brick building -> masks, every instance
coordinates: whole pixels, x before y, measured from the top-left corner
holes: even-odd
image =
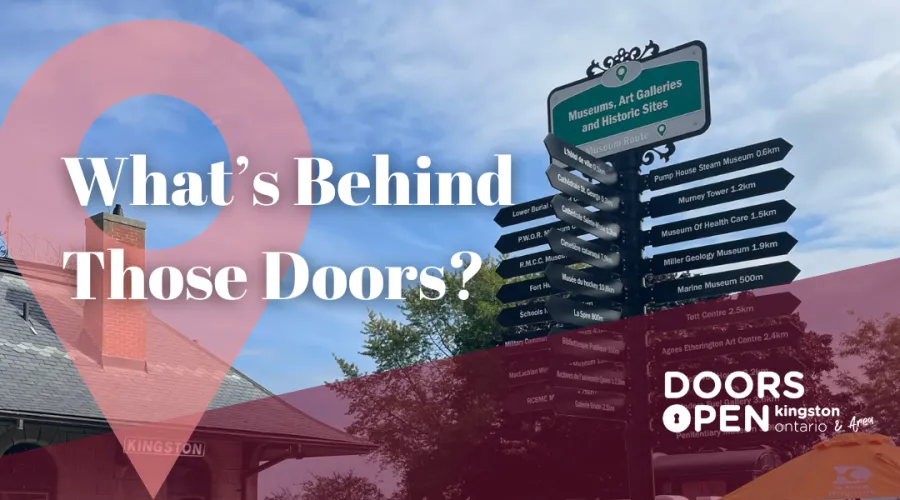
[[[82,309],[72,299],[76,273],[51,266],[14,261],[4,258],[0,260],[0,500],[132,499],[149,497],[105,419],[75,362],[94,364],[98,370],[115,369],[134,377],[165,376],[164,372],[182,369],[175,355],[167,366],[156,366],[145,355],[161,346],[221,363],[199,345],[148,314],[129,322],[111,320],[129,317],[128,305],[118,303],[112,311],[100,301],[88,301]],[[157,498],[176,500],[257,500],[257,473],[284,460],[313,459],[317,457],[363,455],[373,450],[371,445],[316,420],[284,402],[240,372],[222,364],[227,374],[189,442],[173,446],[169,443],[125,442],[137,452],[179,454],[177,461]],[[65,348],[22,276],[25,272],[33,286],[32,276],[41,275],[39,287],[58,287],[61,307],[77,307],[72,317],[86,324],[80,338],[64,344],[81,346],[74,352]],[[143,247],[145,223],[116,214],[99,214],[88,220],[108,234]],[[101,243],[87,231],[86,248],[95,251]],[[122,326],[138,324],[140,328]]]

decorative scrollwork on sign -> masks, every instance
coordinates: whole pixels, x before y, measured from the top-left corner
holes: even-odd
[[[602,65],[593,59],[591,63],[587,68],[586,73],[589,78],[601,75],[612,67],[625,61],[639,61],[658,54],[660,47],[651,40],[642,50],[640,47],[634,47],[629,50],[621,47],[615,55],[606,57],[603,61]]]
[[[658,158],[666,162],[668,162],[675,152],[676,148],[674,143],[670,142],[663,145],[657,148],[652,148],[645,151],[642,155],[641,161],[642,165],[646,166],[651,164]]]
[[[0,244],[0,258],[6,258],[9,256],[8,249],[5,245]]]

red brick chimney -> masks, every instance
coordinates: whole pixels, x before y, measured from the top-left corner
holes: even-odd
[[[110,300],[110,274],[109,269],[110,249],[124,249],[125,269],[134,265],[145,270],[145,244],[146,222],[125,217],[118,205],[113,213],[101,213],[86,219],[85,251],[104,253],[104,264],[103,268],[95,257],[91,259],[91,295],[94,299],[85,301],[84,314],[84,329],[93,351],[101,365],[146,370],[147,333],[146,328],[146,300]],[[131,296],[130,273],[126,273],[125,294]]]

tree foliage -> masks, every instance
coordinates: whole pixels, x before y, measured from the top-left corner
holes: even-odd
[[[362,354],[373,360],[376,371],[368,375],[348,361],[336,357],[346,379],[330,386],[349,401],[354,422],[347,431],[380,445],[375,457],[402,478],[398,498],[410,499],[543,498],[560,494],[560,487],[570,487],[572,496],[603,491],[625,498],[624,437],[621,427],[610,423],[540,414],[512,415],[503,412],[506,376],[502,360],[489,348],[500,344],[499,312],[505,307],[495,297],[504,280],[495,273],[499,260],[487,257],[480,272],[465,285],[471,297],[463,302],[456,293],[462,288],[461,270],[446,275],[447,293],[439,300],[421,299],[418,288],[405,290],[400,308],[404,320],[398,321],[370,312],[362,331],[365,339]],[[790,318],[805,334],[800,346],[702,360],[704,369],[740,367],[749,360],[786,359],[798,361],[809,378],[805,383],[815,402],[837,402],[821,381],[821,374],[834,368],[831,338],[810,332],[796,314]],[[778,446],[791,453],[799,453],[820,437],[808,434],[778,441]],[[683,453],[709,449],[697,445],[683,444],[664,450],[668,453]],[[689,336],[695,332],[655,332],[660,336]],[[684,362],[674,369],[688,369],[700,365],[696,362]],[[749,325],[731,325],[718,328],[723,333]],[[656,277],[657,281],[684,276]]]
[[[351,472],[346,473],[334,473],[329,476],[315,475],[310,479],[301,483],[296,491],[286,487],[265,497],[265,500],[388,500],[375,483],[366,478],[358,476]]]
[[[857,328],[842,338],[839,351],[841,355],[858,361],[858,369],[854,373],[844,369],[839,375],[838,384],[854,397],[855,408],[853,414],[874,419],[874,429],[864,429],[870,432],[875,431],[900,440],[900,357],[900,317],[889,314],[881,318],[870,320],[858,319]]]

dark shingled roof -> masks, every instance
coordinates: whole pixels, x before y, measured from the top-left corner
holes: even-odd
[[[51,327],[35,297],[11,259],[0,258],[0,415],[32,415],[51,419],[96,421],[102,424],[106,421],[73,361],[73,355],[80,361],[82,353],[69,353]],[[362,454],[372,450],[370,444],[316,420],[286,403],[238,371],[230,367],[211,404],[198,425],[201,430],[236,432],[264,437],[311,442],[335,450],[334,454]],[[197,350],[213,357],[197,345],[152,316],[148,320],[148,328],[157,336],[162,330],[169,341],[187,350]],[[65,294],[70,293],[67,286],[51,282],[70,282],[70,272],[35,264],[46,269],[51,280],[46,285],[57,287]],[[80,306],[71,300],[63,306],[75,308],[73,317],[80,320]],[[34,319],[27,323],[22,316],[24,303],[29,303],[29,316]]]

